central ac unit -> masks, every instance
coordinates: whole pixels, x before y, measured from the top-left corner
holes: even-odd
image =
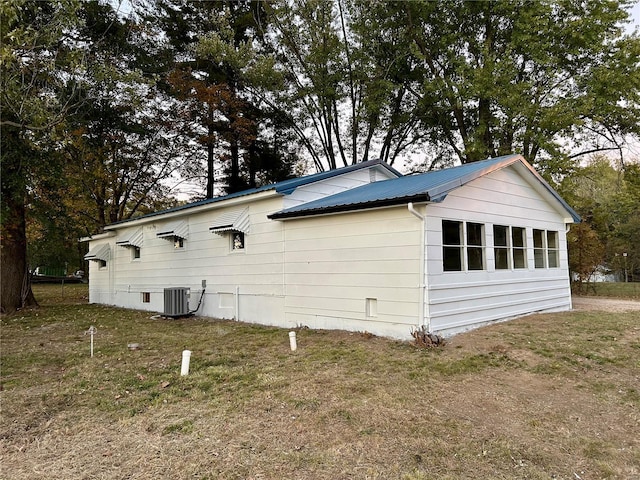
[[[164,288],[164,311],[163,315],[169,317],[176,317],[187,316],[190,314],[188,305],[189,289],[182,287],[175,288]]]

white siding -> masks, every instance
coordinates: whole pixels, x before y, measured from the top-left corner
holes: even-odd
[[[354,171],[299,187],[291,194],[284,198],[283,208],[288,208],[329,196],[370,183],[372,180],[370,170],[375,172],[373,175],[376,181],[388,179],[397,177],[384,168],[375,166],[368,168]]]
[[[449,194],[442,203],[427,205],[427,254],[426,269],[428,273],[426,314],[430,321],[430,330],[445,333],[453,333],[489,322],[506,319],[537,311],[566,310],[571,308],[564,216],[551,205],[522,177],[512,168],[506,168],[475,180]],[[485,271],[443,272],[442,231],[442,219],[481,223],[485,225]],[[527,269],[494,270],[493,229],[494,224],[526,228]],[[534,269],[533,244],[533,229],[558,231],[560,253],[560,266],[555,268]]]
[[[156,237],[156,231],[168,221],[160,216],[143,226],[143,242],[140,259],[132,259],[131,248],[112,246],[113,257],[106,272],[91,269],[92,302],[109,303],[125,307],[161,312],[164,308],[164,287],[188,287],[191,291],[189,307],[195,310],[202,292],[202,280],[206,281],[206,288],[199,314],[219,318],[236,318],[236,304],[239,308],[239,319],[277,325],[282,319],[283,290],[282,224],[267,219],[266,215],[282,208],[281,198],[253,202],[249,207],[251,227],[250,233],[245,235],[245,248],[241,251],[231,251],[230,234],[218,235],[208,230],[215,218],[228,210],[221,207],[190,215],[185,212],[184,218],[188,223],[188,234],[182,249],[175,249],[173,241]],[[130,230],[123,228],[116,230],[118,236],[114,240],[127,234]],[[150,303],[143,303],[143,292],[150,293]],[[107,300],[109,289],[112,293],[111,300]],[[237,291],[239,300],[234,299]]]
[[[89,261],[89,276],[90,280],[89,287],[89,303],[113,304],[113,298],[112,291],[114,268],[115,239],[109,240],[101,240],[91,244],[91,248],[97,245],[108,244],[110,247],[110,258],[107,262],[107,266],[101,269],[98,262],[93,260]]]
[[[421,223],[407,211],[406,206],[386,209],[298,219],[284,222],[286,243],[285,262],[285,312],[287,324],[304,325],[313,328],[328,328],[361,331],[400,338],[409,338],[411,328],[417,325],[419,314],[419,267],[420,231]],[[367,298],[370,305],[369,313],[376,316],[367,316]]]

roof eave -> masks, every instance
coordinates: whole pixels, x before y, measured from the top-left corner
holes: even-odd
[[[342,213],[360,210],[368,210],[386,207],[401,205],[411,202],[416,203],[428,203],[430,199],[429,195],[425,193],[415,195],[357,203],[318,208],[300,211],[293,211],[289,212],[285,211],[277,212],[267,216],[271,220],[286,220],[313,216]]]

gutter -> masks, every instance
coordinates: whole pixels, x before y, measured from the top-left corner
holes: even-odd
[[[425,281],[426,273],[426,216],[419,213],[414,207],[413,203],[410,201],[407,205],[408,211],[422,222],[421,232],[420,253],[420,273],[419,290],[420,294],[419,305],[419,328],[426,327],[427,332],[430,332],[430,316],[428,312],[425,317],[425,309],[428,309],[427,293],[428,294]]]

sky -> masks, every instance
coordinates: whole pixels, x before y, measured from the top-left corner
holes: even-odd
[[[632,23],[626,27],[631,32],[636,28],[640,30],[640,1],[637,1],[630,11]]]

